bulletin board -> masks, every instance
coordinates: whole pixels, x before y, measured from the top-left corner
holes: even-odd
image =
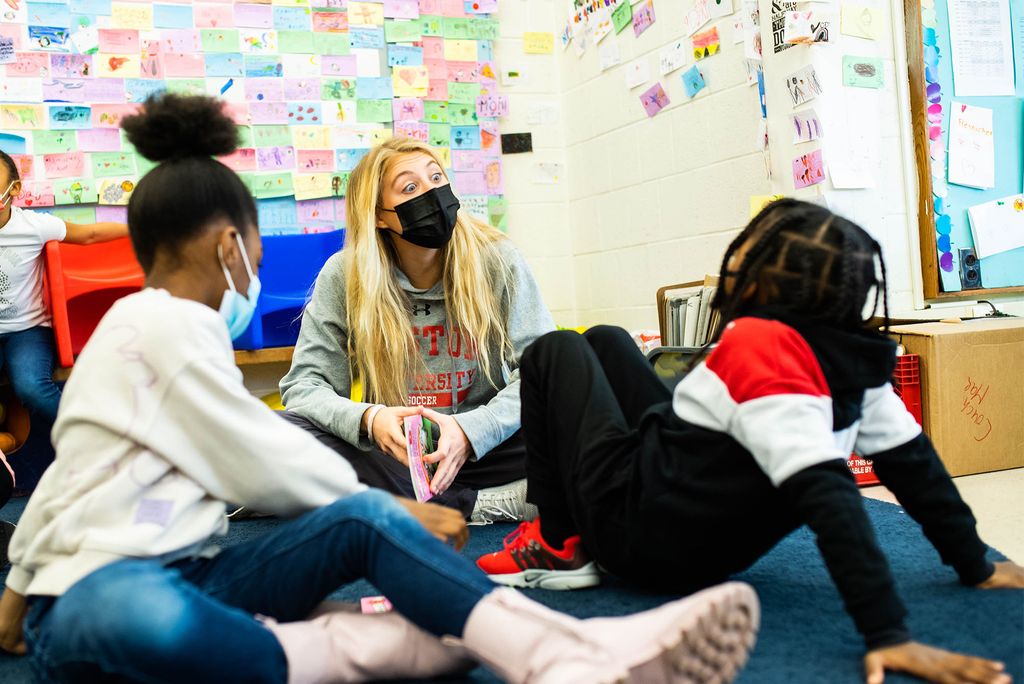
[[[47,211],[76,222],[124,220],[126,206],[137,181],[151,166],[122,135],[118,124],[152,93],[167,91],[213,95],[225,101],[226,111],[238,125],[240,149],[220,160],[236,171],[257,198],[261,231],[268,233],[319,232],[343,227],[348,174],[371,146],[395,135],[427,141],[440,151],[465,210],[500,227],[505,218],[498,118],[507,113],[507,97],[497,94],[492,42],[498,37],[497,0],[266,0],[232,1],[3,0],[0,4],[0,148],[15,157],[24,181],[20,206]]]
[[[1011,26],[1015,64],[1015,96],[987,97],[964,97],[955,95],[947,0],[904,0],[912,120],[919,193],[918,209],[921,259],[925,299],[938,299],[1024,293],[1024,247],[980,258],[981,288],[963,289],[959,249],[975,247],[967,212],[970,207],[1023,193],[1024,183],[1024,4],[1010,0]],[[947,182],[945,162],[949,147],[951,106],[952,102],[991,109],[995,152],[995,188],[977,189]],[[941,114],[935,111],[935,104],[941,105]]]

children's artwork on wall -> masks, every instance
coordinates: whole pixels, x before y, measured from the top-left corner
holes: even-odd
[[[860,57],[843,55],[843,86],[878,89],[884,85],[883,75],[883,68],[881,60],[875,57]]]
[[[681,40],[673,43],[663,48],[659,52],[659,71],[661,75],[666,75],[685,65],[687,58],[687,46],[685,42]]]
[[[823,135],[823,129],[819,118],[814,109],[807,109],[794,113],[792,117],[794,127],[792,143],[796,144],[813,141],[820,139]]]
[[[823,182],[825,179],[824,167],[822,159],[822,151],[819,149],[792,160],[794,184],[797,189],[808,187]]]
[[[635,5],[632,10],[632,18],[634,33],[637,38],[646,31],[656,21],[653,0],[641,0],[641,2]]]
[[[648,59],[645,57],[633,61],[626,65],[625,70],[625,76],[627,88],[632,89],[650,80],[650,69]]]
[[[517,133],[501,134],[500,138],[501,150],[502,154],[510,154],[527,153],[533,151],[532,142],[532,134],[527,132],[525,133]]]
[[[692,98],[703,89],[705,88],[706,84],[703,76],[696,65],[695,65],[681,75],[684,88],[688,97]]]
[[[661,84],[657,83],[643,93],[640,97],[641,102],[648,117],[653,117],[665,107],[669,105],[670,101]]]
[[[773,50],[776,54],[793,46],[785,41],[785,25],[787,13],[796,11],[796,3],[783,0],[772,0],[771,18],[773,42]]]
[[[712,19],[711,15],[710,0],[695,0],[694,4],[684,17],[683,25],[685,34],[691,36],[698,31]]]
[[[710,30],[696,34],[692,38],[693,53],[695,61],[699,61],[712,55],[717,54],[720,48],[720,40],[717,27],[712,27]]]
[[[610,13],[607,8],[601,8],[592,16],[590,25],[593,27],[593,38],[595,43],[601,43],[602,40],[611,33],[614,27]]]
[[[785,26],[784,30],[785,40],[788,44],[808,44],[826,42],[830,42],[830,22],[821,20],[812,9],[785,13]]]
[[[791,98],[793,105],[797,106],[813,99],[822,93],[822,88],[815,72],[813,65],[806,65],[786,78],[786,86]]]
[[[554,37],[552,33],[546,32],[528,32],[523,34],[523,49],[526,54],[549,54],[553,53]]]
[[[993,124],[993,109],[965,104],[954,101],[950,101],[951,111],[948,148],[948,181],[953,184],[977,188],[995,188],[995,155],[996,143]]]
[[[841,8],[840,15],[841,33],[848,35],[873,40],[878,39],[883,26],[884,16],[879,9],[865,5],[853,3],[844,3]]]
[[[632,24],[632,7],[631,3],[627,1],[623,1],[618,3],[611,15],[614,28],[616,34],[621,33],[624,29]]]
[[[599,63],[601,71],[605,71],[621,63],[621,55],[618,43],[614,41],[608,41],[599,47]]]
[[[324,222],[344,222],[344,212],[305,212],[303,203],[344,197],[349,172],[370,147],[396,135],[429,141],[447,163],[452,146],[486,155],[489,161],[478,168],[486,198],[503,189],[497,120],[509,114],[509,100],[497,90],[497,80],[512,84],[521,67],[503,70],[493,62],[498,29],[494,0],[395,0],[364,2],[357,0],[254,0],[250,2],[123,2],[104,0],[0,1],[0,149],[17,155],[28,186],[18,204],[34,207],[96,203],[121,210],[141,176],[154,165],[142,160],[119,132],[120,118],[135,112],[147,96],[164,91],[213,95],[225,102],[225,111],[239,126],[240,149],[220,160],[239,174],[257,197],[261,231],[274,233],[324,229]],[[526,52],[551,53],[552,34],[525,34]],[[616,26],[609,7],[602,15],[606,34]]]

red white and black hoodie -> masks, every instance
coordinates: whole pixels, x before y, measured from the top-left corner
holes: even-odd
[[[975,529],[975,518],[959,495],[932,446],[889,383],[895,362],[895,344],[877,332],[846,330],[773,315],[769,318],[742,317],[729,324],[715,350],[677,385],[670,410],[651,411],[640,426],[646,456],[638,460],[632,493],[631,552],[645,578],[656,583],[695,587],[717,582],[748,567],[797,526],[809,524],[829,571],[869,649],[901,643],[910,638],[904,623],[905,611],[845,460],[853,452],[874,460],[874,469],[964,584],[975,585],[994,572]]]

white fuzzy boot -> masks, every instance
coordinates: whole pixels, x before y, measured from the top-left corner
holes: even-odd
[[[326,602],[318,607],[308,620],[282,624],[263,618],[267,626],[279,640],[287,658],[289,670],[288,684],[323,684],[407,678],[430,678],[467,671],[475,665],[461,646],[447,643],[417,627],[397,612],[362,614],[354,604]]]
[[[665,682],[730,682],[745,663],[759,625],[759,606],[755,592],[747,585],[734,581],[632,616],[579,620],[549,609],[510,589],[497,589],[481,600],[470,614],[462,640],[469,653],[512,684],[593,684],[630,681],[654,684]]]

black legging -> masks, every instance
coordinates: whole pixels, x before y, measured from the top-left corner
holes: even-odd
[[[521,364],[522,429],[527,448],[528,500],[539,507],[544,540],[559,547],[566,537],[581,533],[585,544],[598,558],[619,555],[622,540],[610,540],[606,554],[595,548],[611,536],[607,531],[623,528],[633,461],[640,448],[639,422],[646,410],[671,400],[671,391],[662,383],[625,330],[608,326],[598,326],[581,335],[568,331],[552,332],[540,338],[525,351]]]
[[[445,492],[432,498],[431,502],[457,509],[469,520],[475,505],[478,490],[509,483],[526,477],[525,461],[526,453],[521,436],[521,431],[517,432],[477,461],[467,461],[460,470],[455,479]],[[287,411],[279,413],[284,419],[314,435],[319,441],[344,457],[353,467],[360,481],[372,487],[381,489],[394,494],[411,498],[415,496],[408,467],[379,449],[362,450],[330,432],[325,431],[299,415]]]

